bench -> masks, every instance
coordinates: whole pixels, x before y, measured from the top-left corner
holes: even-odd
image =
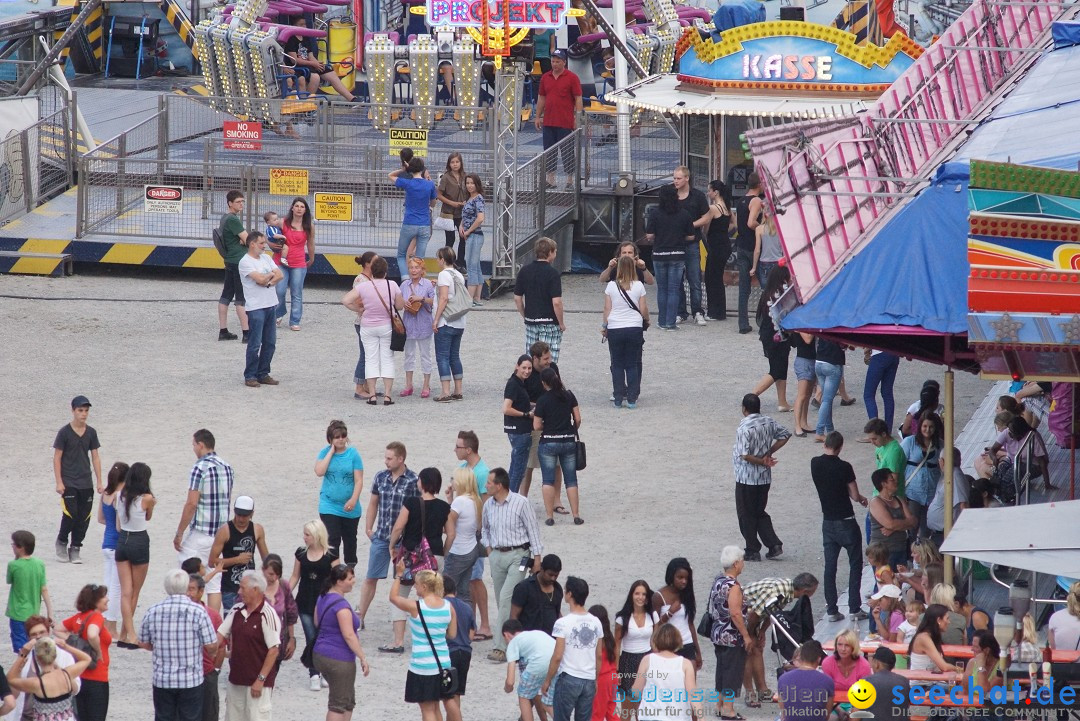
[[[69,253],[61,253],[57,254],[16,251],[0,251],[0,272],[18,274],[48,275],[53,277],[73,275],[73,255]]]

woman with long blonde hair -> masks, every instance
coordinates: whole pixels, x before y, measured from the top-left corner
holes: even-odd
[[[315,608],[324,583],[330,576],[332,568],[340,563],[336,550],[329,547],[328,533],[323,521],[315,519],[305,524],[303,528],[303,545],[294,552],[295,560],[289,586],[295,593],[299,619],[305,634],[307,644],[314,644],[317,637],[317,631],[315,623]],[[318,672],[313,666],[308,668],[310,689],[316,692],[323,686]]]
[[[1048,628],[1048,641],[1052,649],[1075,650],[1080,647],[1080,580],[1072,584],[1068,594],[1066,607],[1054,613],[1050,618]]]
[[[622,407],[625,399],[628,408],[635,409],[640,392],[640,382],[642,370],[642,350],[644,342],[644,330],[648,326],[649,312],[644,284],[637,279],[637,266],[632,258],[624,256],[617,262],[615,279],[608,282],[605,291],[603,318],[603,331],[609,346],[611,375],[613,387],[613,402],[615,407]]]
[[[423,721],[436,721],[442,719],[439,703],[445,701],[449,711],[457,709],[456,689],[448,690],[442,687],[440,669],[451,668],[447,639],[456,638],[457,628],[456,615],[453,605],[443,598],[444,592],[442,578],[437,572],[426,570],[415,573],[414,582],[419,602],[400,596],[400,582],[405,570],[404,559],[396,565],[395,579],[390,591],[390,602],[407,615],[412,638],[412,648],[405,689],[405,702],[419,704]]]
[[[449,522],[453,533],[447,535],[445,546],[448,550],[444,568],[444,575],[456,581],[457,597],[467,603],[471,603],[470,580],[472,576],[472,570],[480,553],[480,545],[477,539],[477,532],[480,528],[482,505],[474,472],[466,466],[456,468],[453,474],[451,487],[446,494],[451,504]]]

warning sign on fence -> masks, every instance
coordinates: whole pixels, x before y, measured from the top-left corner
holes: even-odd
[[[315,220],[320,221],[349,222],[353,221],[353,195],[345,193],[322,193],[316,192],[314,196],[315,204]]]
[[[389,133],[389,154],[396,157],[402,148],[412,148],[416,157],[426,157],[428,146],[428,130],[400,128],[390,128]]]
[[[251,150],[262,150],[262,126],[261,122],[245,122],[225,121],[223,124],[224,148],[228,149]]]
[[[309,174],[308,170],[285,168],[270,168],[270,195],[306,196],[308,194]]]
[[[144,211],[148,213],[182,214],[183,188],[178,186],[144,185]]]

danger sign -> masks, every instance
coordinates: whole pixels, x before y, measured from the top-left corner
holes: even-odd
[[[183,188],[178,186],[144,185],[144,211],[148,213],[182,214]]]
[[[304,169],[270,168],[270,195],[307,196],[309,183],[309,171]]]
[[[428,148],[428,130],[401,128],[390,128],[389,133],[389,154],[396,157],[402,148],[412,148],[415,157],[426,157]]]
[[[262,150],[262,126],[261,122],[225,121],[223,125],[224,141],[224,148],[229,149],[252,150]]]
[[[345,193],[322,193],[316,192],[314,196],[315,204],[315,219],[319,221],[344,222],[351,222],[353,218],[353,195]]]

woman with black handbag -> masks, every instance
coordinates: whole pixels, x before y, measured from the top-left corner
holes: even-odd
[[[615,280],[609,282],[605,290],[603,331],[609,346],[613,392],[613,403],[616,408],[622,407],[625,398],[628,408],[635,409],[640,392],[644,331],[649,327],[649,312],[644,284],[637,279],[636,266],[632,258],[623,256],[617,263]]]
[[[381,378],[383,382],[383,405],[394,404],[391,394],[395,374],[394,349],[403,350],[406,336],[404,325],[397,312],[404,308],[404,300],[399,286],[386,278],[388,267],[385,259],[378,257],[371,262],[372,281],[360,285],[355,288],[363,313],[360,319],[360,336],[364,346],[367,379],[368,405],[378,405],[375,387],[377,379]]]
[[[451,666],[447,638],[456,638],[457,626],[453,605],[444,599],[442,577],[435,571],[419,571],[413,579],[420,600],[413,601],[399,595],[401,575],[406,571],[402,560],[396,564],[396,576],[390,591],[390,600],[393,605],[408,615],[408,621],[412,639],[412,648],[404,696],[405,702],[419,704],[423,721],[441,720],[440,701],[448,701],[448,711],[452,711],[452,699],[457,689],[457,673]]]
[[[555,467],[561,467],[567,496],[576,526],[585,523],[579,514],[579,501],[577,475],[579,453],[578,448],[581,414],[579,405],[573,393],[564,388],[559,374],[549,366],[540,375],[545,392],[539,399],[534,410],[533,429],[541,432],[538,448],[538,455],[543,477],[543,494],[548,526],[554,525],[554,508],[557,497],[555,486]]]

